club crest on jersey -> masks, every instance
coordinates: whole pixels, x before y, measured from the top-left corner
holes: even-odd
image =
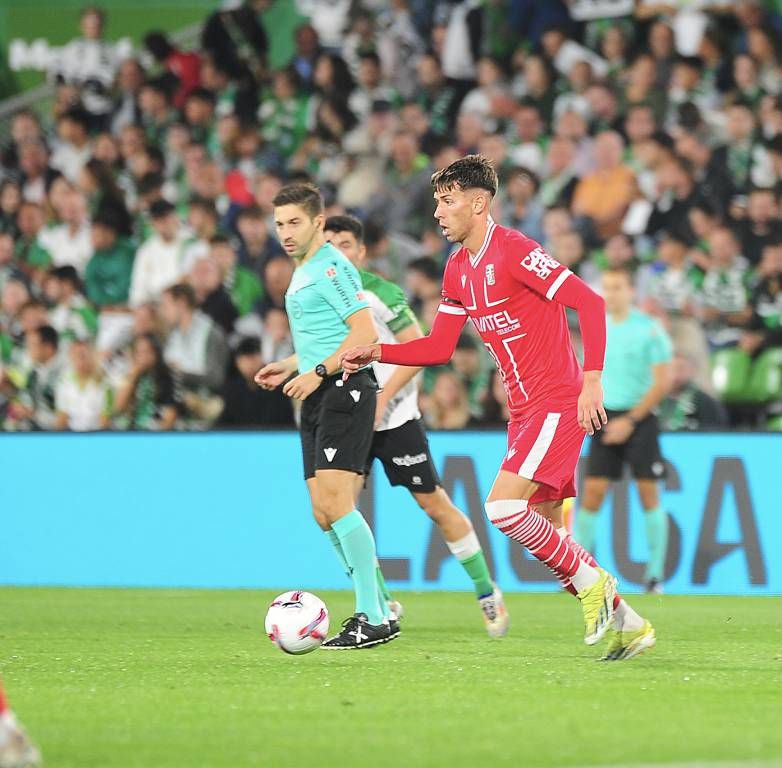
[[[495,285],[496,280],[495,275],[494,264],[488,264],[485,269],[485,273],[487,285],[491,286]]]
[[[337,275],[337,271],[336,268],[332,266],[327,269],[325,273],[327,277],[334,279]]]

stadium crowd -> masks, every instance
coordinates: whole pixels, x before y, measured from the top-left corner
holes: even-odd
[[[285,396],[256,388],[251,379],[262,363],[291,354],[284,295],[294,269],[275,239],[271,200],[286,180],[310,178],[324,190],[328,215],[349,212],[363,220],[370,267],[403,286],[425,329],[432,322],[449,248],[432,217],[431,173],[467,152],[491,157],[501,178],[494,218],[527,233],[596,289],[607,264],[633,270],[637,304],[667,328],[676,349],[674,390],[661,408],[663,429],[698,429],[725,425],[774,426],[782,409],[778,396],[751,381],[778,364],[782,345],[782,10],[778,3],[737,0],[734,4],[638,2],[630,15],[575,21],[570,14],[589,0],[457,0],[451,2],[310,0],[311,21],[295,30],[295,52],[287,67],[271,70],[262,16],[274,0],[252,0],[205,18],[198,50],[180,51],[166,35],[151,29],[136,57],[121,60],[103,35],[106,19],[101,7],[82,10],[79,36],[65,47],[55,70],[56,93],[51,113],[17,112],[0,158],[0,418],[4,430],[190,429],[287,426],[294,420]],[[420,406],[429,426],[445,430],[504,422],[504,391],[475,335],[466,331],[450,366],[424,373]]]

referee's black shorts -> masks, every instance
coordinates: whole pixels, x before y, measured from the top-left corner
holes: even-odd
[[[338,469],[364,474],[374,432],[374,421],[378,386],[372,370],[363,370],[350,376],[348,380],[343,383],[341,373],[326,378],[318,389],[303,402],[300,421],[300,432],[305,480],[312,478],[318,469]]]
[[[375,432],[371,447],[365,474],[369,475],[372,462],[376,457],[382,464],[386,475],[392,486],[403,486],[413,493],[433,493],[441,483],[431,456],[427,437],[420,418],[410,420],[395,428]]]
[[[608,478],[612,480],[621,480],[624,465],[629,464],[634,479],[662,479],[665,475],[665,467],[659,444],[659,428],[656,415],[650,414],[635,425],[634,431],[625,443],[617,445],[607,445],[603,443],[604,430],[597,431],[592,437],[587,462],[586,476]],[[627,411],[607,411],[608,420],[624,415]]]

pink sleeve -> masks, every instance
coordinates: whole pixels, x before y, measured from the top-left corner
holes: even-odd
[[[583,369],[586,371],[603,369],[606,345],[606,323],[605,304],[604,300],[579,278],[571,273],[556,292],[556,301],[577,311],[581,331],[584,353],[584,360]]]
[[[427,336],[401,344],[381,344],[381,362],[401,365],[414,366],[439,365],[449,361],[455,349],[459,336],[467,318],[467,314],[454,287],[455,272],[453,262],[450,258],[443,274],[442,299],[431,330]]]
[[[380,362],[400,365],[413,366],[441,365],[447,363],[453,354],[459,337],[467,318],[464,311],[450,311],[456,308],[444,302],[437,313],[431,331],[427,336],[399,344],[380,344],[381,353]]]
[[[503,254],[505,263],[517,281],[549,300],[553,298],[568,276],[572,274],[570,270],[548,254],[543,247],[535,241],[514,230],[506,230],[504,234]]]

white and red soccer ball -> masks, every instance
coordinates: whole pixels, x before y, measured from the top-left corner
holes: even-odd
[[[317,596],[305,591],[298,590],[286,592],[276,597],[269,607],[265,621],[265,630],[271,641],[284,652],[294,655],[306,654],[318,648],[326,638],[329,627],[329,615],[326,606]]]

